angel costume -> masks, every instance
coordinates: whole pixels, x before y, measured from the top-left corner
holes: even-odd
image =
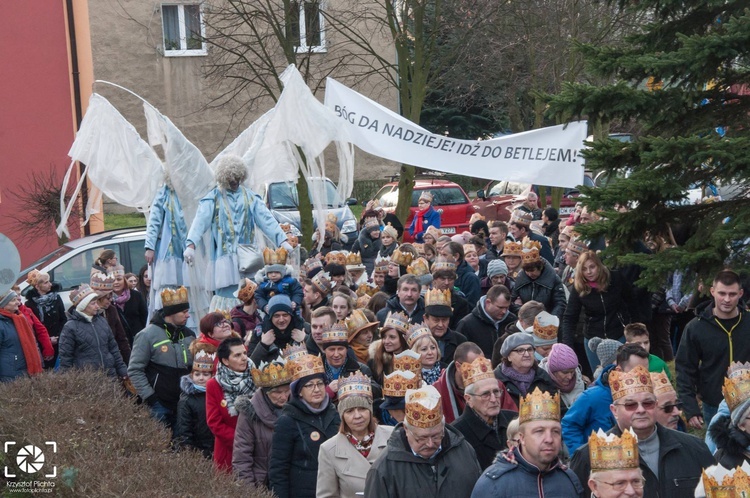
[[[183,254],[186,247],[187,227],[181,204],[175,191],[170,185],[164,185],[159,190],[152,203],[146,231],[145,248],[153,250],[155,262],[153,267],[152,286],[156,294],[164,287],[170,287],[189,286],[188,273],[184,267]]]

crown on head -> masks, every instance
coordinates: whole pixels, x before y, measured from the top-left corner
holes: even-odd
[[[188,303],[188,293],[187,289],[183,286],[176,289],[165,288],[160,294],[161,300],[164,307],[169,306],[178,305]]]
[[[125,273],[126,273],[124,267],[121,265],[117,265],[108,269],[108,274],[113,277],[124,277]]]
[[[282,361],[277,360],[271,363],[261,363],[259,367],[251,369],[251,375],[255,385],[262,388],[271,388],[286,384],[292,383],[292,375],[287,363]]]
[[[457,267],[455,261],[450,261],[444,257],[437,257],[432,266],[432,272],[433,274],[441,270],[455,271]]]
[[[429,328],[425,324],[419,323],[421,324],[412,324],[409,328],[408,332],[406,335],[406,340],[410,349],[419,339],[432,335]]]
[[[303,356],[308,354],[308,350],[303,344],[295,345],[289,344],[282,352],[283,358],[288,361],[293,361],[298,359]]]
[[[417,276],[421,276],[430,273],[429,262],[425,258],[419,257],[412,261],[407,269],[407,273],[416,275]]]
[[[523,247],[521,256],[522,258],[522,264],[524,265],[537,262],[541,260],[540,253],[541,246],[540,242],[532,240],[527,237],[522,240]]]
[[[513,211],[511,215],[510,222],[512,224],[516,224],[525,226],[529,227],[532,221],[533,221],[533,217],[532,213],[526,212],[522,210],[518,209]]]
[[[374,228],[378,228],[381,226],[377,217],[368,217],[366,218],[365,219],[363,229],[367,230],[368,229]]]
[[[375,259],[374,265],[373,272],[381,272],[386,273],[388,270],[388,265],[390,261],[390,258],[385,258],[379,255]]]
[[[631,428],[623,432],[621,437],[611,434],[608,435],[599,429],[598,433],[592,431],[588,441],[589,443],[589,452],[592,471],[599,471],[633,469],[639,468],[639,454],[638,450],[637,437]]]
[[[258,285],[253,281],[249,279],[245,278],[240,284],[240,288],[237,294],[238,299],[244,303],[250,301],[254,295],[257,289]]]
[[[443,414],[440,394],[435,387],[428,385],[416,390],[408,390],[405,395],[405,419],[411,426],[421,428],[432,428],[443,422]]]
[[[424,199],[431,203],[433,200],[433,195],[430,191],[426,190],[423,190],[420,195],[418,199]]]
[[[625,396],[644,392],[653,393],[653,386],[650,375],[646,368],[639,365],[632,370],[626,373],[615,369],[610,372],[609,380],[613,401],[616,401]]]
[[[465,362],[460,364],[460,370],[463,380],[464,386],[467,386],[484,379],[495,379],[491,361],[484,357],[479,356],[472,363]]]
[[[337,256],[339,252],[340,251],[330,251],[325,255],[324,259],[326,264],[335,263],[337,263]]]
[[[523,246],[521,242],[505,242],[503,251],[502,256],[514,256],[523,257]]]
[[[435,289],[429,289],[425,294],[425,307],[430,306],[444,306],[451,307],[451,291],[448,289],[443,290]]]
[[[217,309],[213,311],[222,315],[226,321],[227,320],[231,322],[231,309]]]
[[[580,256],[580,255],[589,250],[589,249],[584,240],[576,239],[571,239],[566,247],[566,251],[568,250]]]
[[[304,265],[307,271],[310,271],[316,268],[322,268],[323,266],[323,262],[319,259],[315,257],[311,258],[309,258],[305,261]]]
[[[356,252],[350,252],[346,257],[346,266],[361,266],[362,264],[362,259],[360,253]]]
[[[560,233],[560,235],[564,235],[568,236],[571,240],[576,238],[580,235],[575,230],[575,225],[566,225]]]
[[[353,336],[357,333],[365,328],[373,326],[378,324],[378,321],[370,322],[362,309],[354,309],[351,313],[344,321],[347,329],[350,336]]]
[[[101,272],[97,272],[92,275],[90,279],[90,285],[95,291],[99,291],[108,292],[113,291],[113,287],[115,280],[113,276],[105,274]]]
[[[421,355],[410,349],[408,349],[398,354],[394,355],[393,360],[393,370],[410,371],[420,376],[421,378],[421,371],[422,367],[421,362]]]
[[[559,392],[552,395],[548,392],[543,392],[537,387],[534,391],[525,397],[521,397],[519,411],[519,423],[523,423],[531,421],[549,420],[554,421],[560,421],[560,401]]]
[[[335,254],[334,258],[334,262],[342,266],[346,265],[347,256],[348,252],[344,251],[336,251]]]
[[[195,353],[193,360],[192,371],[209,372],[214,372],[214,367],[216,355],[215,353],[210,353],[204,350],[200,350]]]
[[[370,378],[358,370],[346,377],[342,377],[339,379],[339,383],[337,395],[339,402],[347,398],[357,396],[363,397],[372,400],[372,388]]]
[[[400,332],[400,333],[404,335],[408,334],[409,320],[408,316],[403,313],[399,312],[390,312],[387,317],[382,328],[383,329],[393,328]]]
[[[409,252],[401,252],[400,248],[396,248],[393,252],[390,258],[393,262],[401,266],[408,266],[411,262],[414,256]]]
[[[391,374],[384,375],[382,392],[384,396],[395,397],[404,397],[407,390],[418,389],[421,385],[421,366],[419,375],[411,371],[394,370]]]
[[[533,334],[538,338],[544,340],[556,340],[558,336],[558,330],[560,321],[558,317],[543,310],[540,314],[535,317],[533,327]]]
[[[267,247],[263,251],[263,257],[265,265],[285,265],[287,259],[288,253],[286,249],[282,247],[275,250],[275,251]]]
[[[464,253],[465,255],[469,253],[476,252],[477,252],[477,249],[475,244],[464,244],[463,247]]]
[[[326,345],[326,344],[341,343],[348,343],[348,329],[346,325],[342,320],[333,324],[330,330],[323,332],[321,338],[321,344]]]
[[[289,223],[280,223],[279,225],[282,231],[286,234],[286,233],[290,233],[292,231],[291,224]]]
[[[314,287],[320,292],[325,295],[326,295],[331,291],[332,287],[331,278],[329,273],[324,271],[320,271],[312,277],[311,281]]]
[[[750,363],[733,362],[729,366],[722,390],[722,392],[729,408],[731,412],[738,406],[750,398]]]
[[[358,297],[355,304],[357,308],[365,308],[368,304],[372,297],[371,295],[365,294],[366,295],[358,296]]]
[[[290,368],[293,380],[297,380],[312,375],[325,373],[323,362],[321,357],[307,354],[298,357],[297,359],[288,361],[288,368]]]
[[[742,467],[737,467],[731,470],[727,470],[720,466],[710,467],[702,472],[702,479],[706,498],[740,498],[750,496],[750,477],[747,472],[750,472],[747,463],[743,463]]]
[[[364,282],[358,286],[356,292],[357,296],[362,296],[366,295],[371,297],[379,291],[379,288],[375,284],[368,282]]]
[[[654,393],[657,397],[662,394],[666,394],[675,393],[675,390],[665,372],[650,372],[650,375],[653,386]]]

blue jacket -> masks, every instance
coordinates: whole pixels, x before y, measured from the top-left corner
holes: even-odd
[[[300,310],[302,306],[303,297],[303,290],[298,280],[289,275],[285,275],[282,279],[275,283],[265,279],[258,287],[255,294],[256,301],[259,309],[266,312],[265,308],[272,296],[279,294],[286,294],[291,300],[297,304],[296,310]]]
[[[185,283],[183,276],[183,253],[185,249],[188,230],[180,202],[174,190],[165,184],[157,193],[152,203],[146,230],[145,248],[154,250],[156,262],[154,266],[154,274],[151,279],[158,286],[179,286]]]
[[[610,411],[610,406],[613,402],[608,380],[609,373],[616,365],[609,365],[603,369],[602,373],[596,380],[593,385],[584,391],[570,407],[561,422],[562,428],[563,440],[571,456],[580,446],[587,443],[592,431],[596,431],[600,428],[606,431],[613,427],[616,423]]]
[[[18,334],[11,319],[0,314],[0,382],[4,382],[11,381],[19,377],[26,375],[27,369],[25,357]]]
[[[458,287],[465,296],[470,308],[474,308],[479,300],[482,296],[481,290],[481,286],[479,278],[474,271],[464,259],[458,266],[456,270],[457,278],[455,282],[455,286]]]
[[[415,233],[415,229],[417,217],[416,212],[409,229],[409,233],[414,236],[415,241],[419,243],[423,243],[423,235],[429,226],[433,226],[439,229],[441,225],[441,219],[440,215],[431,205],[430,208],[423,217],[422,231]]]

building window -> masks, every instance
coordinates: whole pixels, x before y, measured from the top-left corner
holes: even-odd
[[[205,34],[202,19],[201,8],[199,4],[188,4],[170,5],[164,4],[162,8],[164,51],[165,56],[183,56],[206,55],[206,47],[203,39]]]
[[[322,52],[326,51],[325,44],[324,20],[323,18],[321,0],[293,0],[290,4],[289,22],[290,28],[290,35],[294,43],[297,52]]]

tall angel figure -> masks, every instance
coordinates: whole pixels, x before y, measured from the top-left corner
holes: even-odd
[[[273,242],[291,252],[293,249],[278,222],[258,195],[248,188],[242,185],[247,175],[247,168],[242,158],[234,155],[226,154],[219,159],[215,169],[216,187],[200,200],[198,209],[187,236],[187,246],[184,252],[184,259],[189,265],[194,261],[196,245],[201,241],[203,234],[210,230],[207,247],[209,258],[206,281],[208,289],[215,292],[210,309],[231,309],[237,302],[233,295],[240,280],[238,245],[252,245],[256,226]]]

